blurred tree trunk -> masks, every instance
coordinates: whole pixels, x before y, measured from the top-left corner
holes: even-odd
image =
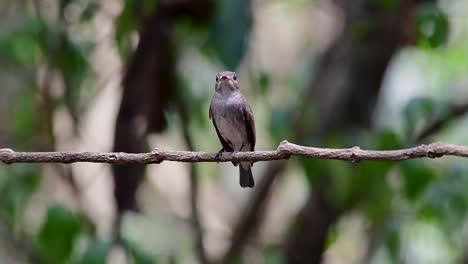
[[[176,46],[173,40],[172,36],[176,20],[182,17],[190,19],[195,24],[204,22],[212,16],[215,3],[211,0],[196,1],[192,0],[183,0],[181,1],[159,1],[155,10],[144,22],[139,32],[140,40],[136,49],[128,65],[123,82],[123,95],[117,118],[113,151],[121,152],[142,152],[147,151],[147,137],[149,133],[161,132],[168,126],[164,113],[168,105],[178,102],[176,96],[182,96],[177,94],[176,55]],[[113,165],[113,171],[115,187],[114,194],[118,215],[114,227],[117,235],[122,213],[127,210],[137,210],[138,206],[136,198],[136,193],[144,175],[145,165]],[[208,263],[204,252],[202,233],[196,209],[197,191],[197,186],[195,169],[193,168],[191,177],[192,209],[195,237],[195,247],[200,263]],[[184,126],[184,136],[190,149],[193,149],[190,136]],[[188,111],[179,111],[182,120],[190,120]]]
[[[147,150],[146,138],[149,133],[162,131],[167,127],[167,122],[163,112],[176,93],[176,82],[174,44],[172,40],[172,34],[174,23],[180,16],[187,16],[196,22],[204,21],[211,16],[213,8],[212,0],[200,1],[188,1],[161,1],[150,16],[144,22],[139,32],[140,38],[137,48],[129,62],[123,82],[123,95],[116,123],[114,146],[114,151],[135,152],[142,152]],[[115,186],[114,194],[119,214],[126,210],[136,210],[138,206],[136,201],[135,194],[144,174],[145,165],[126,165],[122,166],[113,166]]]
[[[168,125],[164,115],[164,106],[168,103],[175,88],[174,83],[174,57],[172,53],[170,40],[171,22],[167,16],[159,14],[161,12],[158,7],[154,14],[147,18],[140,31],[140,40],[137,48],[129,63],[123,82],[123,94],[115,128],[114,151],[131,152],[143,152],[147,150],[146,137],[149,132],[161,132]],[[114,194],[116,201],[117,209],[119,214],[126,210],[137,210],[137,204],[135,194],[144,174],[145,165],[126,165],[124,166],[113,166],[115,186]]]
[[[341,35],[330,47],[324,56],[316,80],[311,84],[310,97],[317,117],[316,128],[302,127],[299,136],[299,142],[303,144],[311,143],[310,135],[319,135],[315,143],[325,141],[328,135],[334,135],[346,133],[351,134],[354,128],[371,128],[371,119],[380,90],[385,71],[393,55],[400,49],[402,45],[414,42],[416,1],[395,1],[395,6],[386,6],[383,2],[359,0],[360,1],[340,1],[341,6],[346,17],[345,22],[345,27]],[[289,237],[285,240],[285,258],[287,263],[321,263],[329,228],[337,221],[345,208],[337,208],[333,202],[330,184],[327,180],[330,172],[323,169],[319,178],[315,182],[311,194],[293,223]]]

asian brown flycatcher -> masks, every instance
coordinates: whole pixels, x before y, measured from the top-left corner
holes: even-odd
[[[235,72],[224,71],[217,74],[216,78],[215,93],[211,101],[209,112],[209,116],[213,123],[220,141],[222,145],[222,149],[218,152],[217,159],[223,151],[233,152],[238,151],[254,151],[256,140],[255,126],[254,119],[251,108],[245,97],[241,94],[236,74]],[[251,189],[255,185],[251,169],[252,162],[242,162],[239,164],[232,162],[235,166],[239,165],[240,181],[240,186],[244,188],[249,186]]]

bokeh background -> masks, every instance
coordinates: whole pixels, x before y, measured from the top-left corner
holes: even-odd
[[[274,150],[282,140],[319,147],[359,147],[373,149],[397,149],[437,141],[468,145],[468,120],[464,115],[468,108],[468,0],[218,0],[2,0],[0,4],[0,148],[11,148],[18,151],[110,151],[143,152],[155,148],[216,152],[220,145],[208,116],[209,101],[214,91],[215,74],[224,69],[238,72],[241,89],[252,105],[256,121],[258,150]],[[253,170],[257,185],[253,190],[238,187],[238,170],[229,163],[167,163],[145,166],[111,166],[107,164],[28,164],[0,165],[0,263],[78,263],[82,264],[123,263],[468,263],[468,161],[460,158],[424,159],[401,162],[348,162],[292,158],[286,161],[257,162]]]

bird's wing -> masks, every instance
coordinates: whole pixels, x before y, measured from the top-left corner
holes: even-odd
[[[245,99],[245,103],[242,109],[244,116],[245,123],[247,132],[248,140],[250,144],[250,151],[254,151],[255,146],[256,142],[256,137],[255,124],[253,114],[250,105]]]
[[[234,151],[233,150],[233,148],[229,145],[228,141],[225,140],[220,133],[218,129],[216,124],[215,119],[212,112],[211,106],[210,104],[209,113],[209,118],[211,119],[216,131],[218,137],[222,145],[224,150],[230,152]]]

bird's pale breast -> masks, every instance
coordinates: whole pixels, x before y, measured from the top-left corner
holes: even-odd
[[[212,107],[213,117],[220,133],[225,139],[231,143],[233,148],[237,151],[242,150],[249,150],[250,145],[247,139],[247,131],[245,123],[245,119],[244,114],[242,110],[243,103],[242,98],[236,98],[236,96],[225,97],[227,98],[222,97],[214,98],[212,102]]]

